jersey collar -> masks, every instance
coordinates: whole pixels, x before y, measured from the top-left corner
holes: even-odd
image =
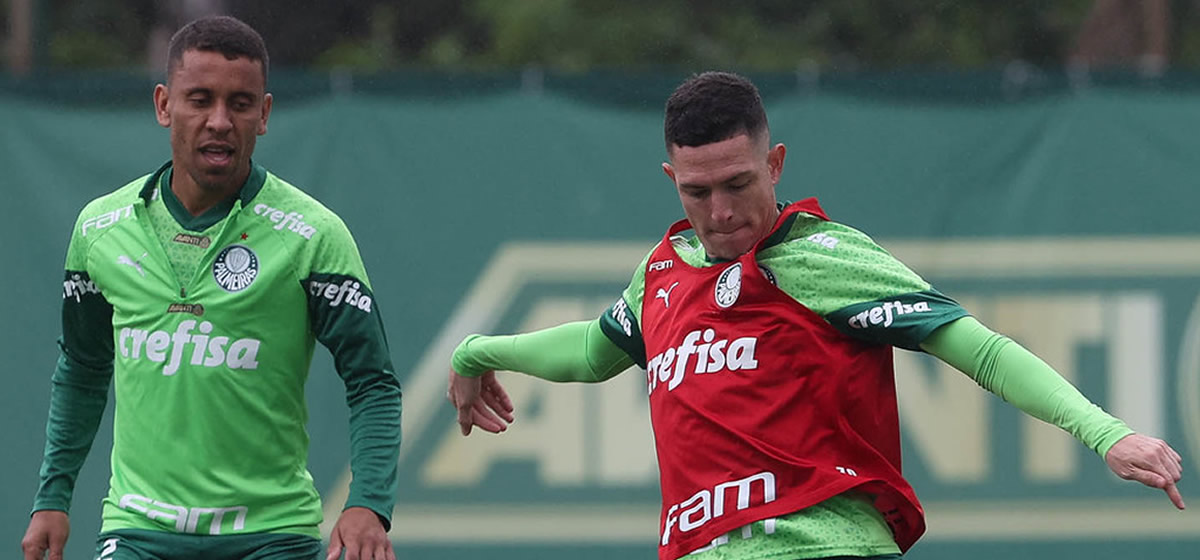
[[[815,199],[807,199],[801,202],[807,204],[811,200],[811,205],[815,209],[812,213],[804,211],[793,213],[784,217],[782,221],[768,237],[762,241],[759,250],[762,250],[777,245],[785,241],[788,237],[791,231],[793,225],[798,216],[802,213],[817,215],[823,219],[826,219],[823,213],[817,214],[813,214],[813,212],[822,212],[817,204]],[[715,264],[729,262],[728,259],[719,259],[711,257],[706,254],[705,258],[708,263]],[[789,201],[777,202],[777,208],[781,212],[793,203]]]
[[[251,171],[246,181],[239,190],[237,199],[241,200],[243,207],[247,206],[259,193],[265,183],[267,172],[265,168],[251,161]],[[172,162],[168,161],[161,166],[147,178],[139,194],[142,199],[148,203],[155,195],[156,188],[163,179],[164,174],[168,178],[172,168]]]

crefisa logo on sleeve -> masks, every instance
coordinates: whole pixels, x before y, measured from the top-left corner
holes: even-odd
[[[228,292],[238,292],[249,286],[257,276],[259,271],[259,261],[256,254],[248,247],[238,244],[225,247],[218,255],[213,263],[213,275],[216,283]]]

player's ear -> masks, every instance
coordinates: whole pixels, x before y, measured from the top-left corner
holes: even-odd
[[[263,100],[261,118],[258,126],[257,135],[265,135],[267,132],[267,125],[273,102],[273,97],[270,93],[266,93]]]
[[[156,84],[153,95],[156,116],[156,120],[161,126],[169,128],[171,124],[170,115],[168,111],[168,103],[169,91],[166,85],[162,84]]]
[[[665,174],[671,179],[672,183],[676,183],[675,173],[671,165],[667,162],[662,162],[662,168]]]
[[[768,151],[768,166],[771,179],[772,185],[777,184],[781,176],[784,166],[784,162],[786,154],[786,148],[783,143],[778,143]]]

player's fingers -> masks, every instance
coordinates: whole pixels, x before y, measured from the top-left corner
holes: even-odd
[[[469,435],[472,429],[473,421],[473,411],[472,407],[457,407],[457,421],[460,427],[460,431],[463,436]]]
[[[1164,489],[1172,503],[1180,510],[1184,510],[1186,507],[1181,494],[1174,483],[1168,483]]]
[[[1125,478],[1139,482],[1147,486],[1155,488],[1165,489],[1170,482],[1164,475],[1153,471],[1135,467],[1129,476],[1123,477]]]
[[[345,553],[344,560],[361,560],[362,558],[360,553],[361,549],[361,544],[353,539],[351,539],[345,543]]]
[[[505,404],[497,394],[491,391],[485,391],[482,395],[482,399],[487,406],[507,422],[511,423],[514,419],[510,403],[506,408]]]
[[[331,536],[330,542],[326,558],[326,560],[338,560],[343,548],[342,541],[339,533],[336,529]]]
[[[27,533],[21,544],[23,552],[24,560],[42,560],[47,549],[47,545],[45,539],[39,539]]]
[[[500,420],[481,400],[474,407],[474,423],[482,429],[492,433],[498,433],[505,430],[507,425]]]
[[[64,556],[65,542],[65,536],[61,538],[50,537],[49,541],[48,560],[63,560]]]
[[[1169,475],[1172,482],[1178,482],[1182,477],[1182,467],[1181,463],[1168,458],[1164,461],[1164,465]]]
[[[384,559],[388,560],[396,560],[396,554],[395,556],[394,548],[389,539],[384,549],[385,553]]]
[[[510,413],[514,411],[513,405],[507,393],[499,382],[495,377],[494,372],[486,378],[488,391],[495,394],[497,400],[500,404],[502,409],[507,411]]]

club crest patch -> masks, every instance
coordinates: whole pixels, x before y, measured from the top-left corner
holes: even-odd
[[[740,294],[742,275],[742,267],[741,263],[736,263],[729,267],[719,276],[715,289],[715,301],[720,308],[727,308],[733,305],[737,300]]]
[[[213,265],[213,276],[216,283],[228,292],[237,292],[245,289],[252,283],[259,273],[259,261],[256,254],[248,247],[236,244],[226,247],[218,254]]]

